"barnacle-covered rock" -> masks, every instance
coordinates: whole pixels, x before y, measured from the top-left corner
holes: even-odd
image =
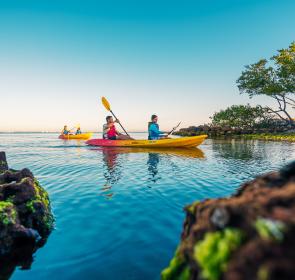
[[[45,243],[46,239],[52,230],[54,221],[47,192],[42,188],[37,180],[29,170],[25,168],[19,171],[8,169],[6,158],[4,152],[0,152],[0,279],[7,279],[17,265],[23,268],[28,268],[32,261],[32,254],[41,246]]]
[[[255,279],[264,280],[281,279],[295,279],[295,161],[277,172],[268,173],[242,185],[234,195],[228,198],[210,199],[185,207],[186,215],[180,244],[177,249],[175,255],[170,264],[162,273],[162,279],[202,279],[215,280],[219,279],[238,280]]]

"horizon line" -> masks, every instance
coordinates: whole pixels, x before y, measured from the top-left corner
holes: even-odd
[[[59,133],[61,132],[55,131],[0,131],[0,134],[9,133]],[[147,131],[128,131],[131,133],[147,133]],[[87,133],[90,132],[95,133],[102,133],[102,131],[95,131],[97,132],[89,131],[87,131],[83,133]]]

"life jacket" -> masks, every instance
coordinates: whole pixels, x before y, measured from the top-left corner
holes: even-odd
[[[150,126],[152,123],[153,122],[148,122],[148,140],[151,140],[150,131]]]
[[[108,138],[116,137],[117,134],[116,131],[115,125],[113,125],[109,130],[107,133]]]
[[[150,127],[152,124],[156,125],[159,130],[159,125],[157,123],[149,122],[148,125],[148,140],[152,140],[154,136],[154,135],[151,134],[154,132],[150,131]]]

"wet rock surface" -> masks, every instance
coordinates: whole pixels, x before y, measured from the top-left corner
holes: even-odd
[[[24,269],[30,268],[31,264],[33,260],[32,255],[38,248],[44,245],[48,236],[52,230],[54,221],[47,192],[42,188],[29,169],[15,170],[9,169],[4,152],[0,152],[0,279],[8,279],[17,265]]]
[[[181,242],[169,266],[162,273],[162,279],[228,279],[232,280],[257,279],[261,280],[274,279],[295,279],[295,161],[279,171],[260,176],[253,180],[242,185],[234,195],[228,198],[211,199],[195,203],[186,207],[186,217],[181,238]]]

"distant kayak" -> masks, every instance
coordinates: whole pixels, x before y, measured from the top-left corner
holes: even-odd
[[[92,133],[82,133],[84,134],[80,134],[74,135],[75,134],[63,135],[59,135],[58,139],[69,140],[74,140],[72,139],[80,140],[87,140],[94,134]]]
[[[128,147],[151,148],[176,148],[174,147],[188,148],[195,147],[201,144],[207,137],[207,135],[201,135],[199,136],[188,137],[174,138],[167,139],[151,140],[118,140],[96,139],[87,140],[86,144],[91,146],[114,147]]]

